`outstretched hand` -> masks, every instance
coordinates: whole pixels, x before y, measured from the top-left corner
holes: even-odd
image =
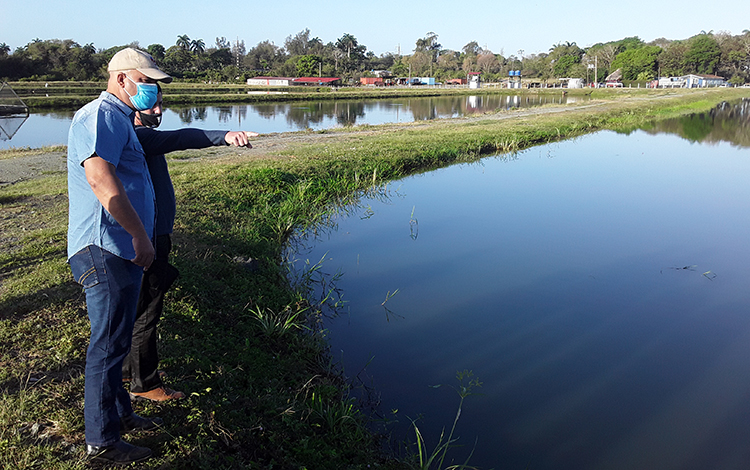
[[[249,141],[250,138],[259,136],[259,134],[255,132],[241,131],[230,131],[225,136],[225,141],[230,145],[235,145],[233,146],[252,148],[252,146]]]

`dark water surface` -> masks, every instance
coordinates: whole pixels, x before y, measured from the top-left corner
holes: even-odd
[[[350,125],[377,124],[456,117],[476,113],[493,112],[497,110],[537,106],[545,104],[562,104],[589,100],[589,97],[571,97],[560,95],[496,95],[456,96],[359,101],[347,100],[266,104],[181,107],[169,107],[165,110],[161,129],[168,130],[191,127],[215,130],[249,130],[265,133],[305,130],[309,128],[318,130]],[[32,113],[15,131],[19,123],[0,120],[0,149],[67,144],[67,134],[74,111]],[[13,137],[6,140],[9,134]]]
[[[325,257],[323,272],[344,274],[336,283],[347,303],[344,315],[326,322],[333,355],[352,378],[357,375],[381,394],[383,414],[398,407],[396,436],[407,432],[409,419],[424,415],[419,425],[432,448],[442,427],[450,428],[458,403],[456,372],[469,368],[484,384],[466,399],[456,432],[465,448],[450,451],[459,464],[478,439],[471,463],[484,468],[548,470],[657,469],[750,469],[750,156],[747,103],[743,112],[735,108],[665,123],[625,135],[607,131],[564,142],[536,147],[518,154],[486,158],[479,163],[458,165],[390,183],[388,201],[365,199],[357,212],[342,218],[296,257],[314,262]]]

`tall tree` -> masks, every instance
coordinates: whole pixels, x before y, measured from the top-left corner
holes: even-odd
[[[288,36],[285,40],[284,47],[289,55],[294,56],[307,55],[310,38],[310,30],[306,28],[293,36]]]
[[[147,52],[158,62],[163,60],[165,53],[165,49],[163,45],[159,44],[152,44],[147,47]]]
[[[500,63],[495,55],[490,51],[483,51],[477,58],[477,64],[481,70],[484,74],[495,73],[499,71],[500,67]]]
[[[428,32],[424,37],[417,40],[415,52],[421,52],[427,54],[430,59],[430,74],[432,77],[432,66],[434,62],[436,62],[437,58],[442,47],[442,45],[437,42],[438,36],[435,32]]]
[[[554,45],[550,50],[549,57],[552,67],[552,71],[555,77],[570,77],[574,75],[573,71],[576,65],[580,64],[584,51],[573,42],[566,42]]]
[[[191,51],[196,53],[198,54],[202,54],[205,50],[205,44],[203,40],[201,39],[197,39],[192,41],[191,40],[190,47]]]
[[[432,66],[431,57],[427,51],[419,50],[421,51],[415,51],[411,56],[407,58],[410,68],[412,76],[420,76],[430,72]]]
[[[178,77],[182,77],[187,72],[193,68],[193,55],[188,50],[176,45],[170,47],[165,51],[165,55],[163,61],[165,72]]]
[[[338,39],[336,43],[336,47],[346,53],[347,58],[351,58],[352,51],[356,52],[359,46],[356,37],[346,32],[342,37]]]
[[[690,39],[688,44],[688,48],[683,57],[683,65],[686,70],[690,72],[704,74],[715,74],[718,66],[721,55],[721,51],[719,46],[712,34],[701,34]]]
[[[267,40],[259,43],[254,47],[249,50],[245,59],[245,63],[249,69],[260,71],[267,71],[279,64],[283,59],[283,54],[279,47]]]
[[[468,43],[462,48],[463,55],[464,54],[467,56],[476,56],[480,54],[481,52],[481,48],[477,42],[476,41],[472,41]]]
[[[296,68],[297,76],[300,77],[311,77],[317,75],[319,70],[319,65],[321,62],[319,56],[309,55],[304,55],[300,56],[297,56]]]
[[[227,37],[216,37],[215,40],[215,44],[217,49],[228,49],[232,48],[230,42],[225,38]]]
[[[687,41],[672,41],[663,51],[659,57],[660,75],[665,77],[672,76],[679,76],[688,72],[687,70],[686,72],[683,58],[688,49]]]
[[[361,70],[365,62],[367,48],[363,45],[359,44],[357,40],[353,35],[347,33],[338,39],[334,47],[346,55],[346,57],[342,57],[335,62],[342,67],[345,76],[348,74],[351,78],[357,78],[350,76],[354,73]]]
[[[629,49],[617,55],[611,66],[615,70],[619,68],[622,70],[623,78],[627,80],[648,79],[652,79],[656,77],[658,70],[658,58],[662,50],[659,46],[644,46],[642,47]]]
[[[188,35],[179,35],[176,42],[176,46],[184,50],[189,50],[191,43],[191,41]]]

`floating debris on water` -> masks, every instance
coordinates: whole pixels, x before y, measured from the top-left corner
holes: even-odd
[[[659,272],[663,274],[664,269],[679,271],[696,271],[697,265],[688,265],[682,266],[663,268]],[[705,277],[710,280],[714,280],[717,276],[717,274],[709,270],[701,274]]]
[[[664,268],[659,272],[663,274],[663,269],[667,269],[680,271],[684,270],[695,271],[695,268],[697,268],[697,265],[687,265],[689,266],[677,267],[672,267]]]

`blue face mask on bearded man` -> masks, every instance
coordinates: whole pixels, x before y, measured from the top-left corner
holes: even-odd
[[[157,102],[158,89],[157,84],[141,83],[136,82],[126,75],[126,78],[136,85],[137,91],[135,95],[132,95],[125,90],[126,94],[128,94],[131,103],[136,110],[141,111],[151,109]]]

